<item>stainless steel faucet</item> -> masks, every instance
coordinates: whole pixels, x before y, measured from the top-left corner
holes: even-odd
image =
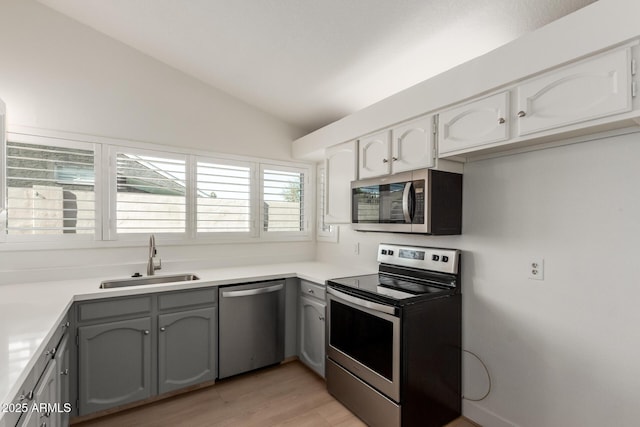
[[[156,257],[157,253],[155,242],[155,238],[153,234],[151,234],[149,242],[149,255],[147,267],[147,275],[151,276],[155,274],[155,271],[161,269],[161,259],[158,257]]]

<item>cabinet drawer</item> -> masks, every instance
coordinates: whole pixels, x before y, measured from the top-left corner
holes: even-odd
[[[314,297],[324,301],[325,299],[325,292],[326,294],[325,286],[304,280],[300,280],[301,291],[301,295],[306,295]]]
[[[164,294],[158,295],[158,304],[159,310],[164,310],[197,305],[211,305],[217,302],[218,288],[209,288],[205,289],[201,289]]]
[[[78,306],[78,320],[82,322],[92,320],[148,313],[151,311],[151,296],[144,296],[146,297],[125,298],[105,300],[96,302],[87,303],[83,303]]]

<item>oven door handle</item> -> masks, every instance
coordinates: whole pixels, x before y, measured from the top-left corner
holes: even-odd
[[[353,304],[376,311],[396,316],[396,308],[391,306],[385,305],[355,297],[342,292],[336,290],[332,288],[327,288],[328,293]]]

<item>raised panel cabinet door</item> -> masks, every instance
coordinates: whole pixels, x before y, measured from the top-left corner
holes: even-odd
[[[159,316],[158,355],[158,384],[160,393],[164,393],[215,379],[217,359],[217,312],[215,307],[206,308],[161,315]]]
[[[351,222],[351,193],[350,182],[356,179],[357,167],[357,146],[356,141],[352,141],[327,148],[325,155],[325,215],[324,220],[326,224],[343,224]]]
[[[152,392],[151,347],[151,317],[142,318],[78,327],[79,345],[79,415],[84,415],[151,397]]]
[[[502,141],[509,139],[509,92],[503,92],[465,104],[443,112],[439,114],[438,124],[439,146],[439,155],[448,154]]]
[[[628,111],[632,109],[631,94],[631,48],[624,48],[544,75],[519,86],[517,111],[518,135],[523,136],[546,130],[599,118]]]
[[[393,173],[433,167],[435,162],[434,153],[433,116],[426,116],[396,127],[392,129],[392,147],[391,168]]]
[[[309,298],[302,296],[300,300],[300,357],[303,362],[324,378],[325,345],[325,303]]]
[[[69,337],[67,333],[63,338],[58,347],[55,355],[55,359],[57,367],[56,371],[57,379],[57,398],[55,402],[59,403],[59,410],[55,415],[56,421],[58,425],[65,426],[69,424],[71,405],[70,399],[69,366],[69,349],[68,345]],[[70,405],[66,407],[65,405]]]
[[[390,132],[386,130],[361,138],[358,143],[358,157],[359,161],[358,174],[359,179],[385,175],[390,173]]]
[[[18,425],[22,427],[61,426],[56,416],[55,404],[58,400],[57,389],[58,385],[57,380],[57,365],[55,360],[51,360],[39,381],[34,393],[33,399],[29,403],[28,410],[21,419]]]

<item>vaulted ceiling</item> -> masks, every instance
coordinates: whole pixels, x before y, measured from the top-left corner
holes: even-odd
[[[43,4],[221,90],[274,115],[306,132],[312,131],[464,62],[487,52],[595,1],[591,0],[37,0]]]

